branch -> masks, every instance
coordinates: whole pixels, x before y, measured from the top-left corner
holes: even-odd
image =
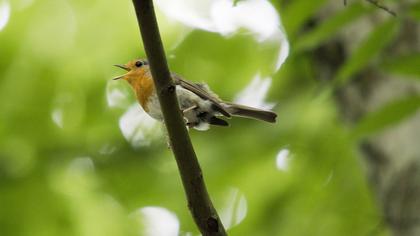
[[[378,0],[366,0],[366,1],[383,10],[395,17],[398,15],[394,12],[394,11],[383,5],[378,2]],[[347,0],[343,0],[344,5],[347,5]]]
[[[135,10],[146,54],[149,61],[151,71],[163,114],[164,120],[168,133],[171,145],[180,173],[187,199],[189,208],[196,224],[203,235],[225,236],[226,232],[214,207],[208,194],[203,178],[201,169],[196,156],[183,119],[181,114],[176,96],[175,85],[170,75],[157,23],[152,0],[133,0]]]
[[[393,16],[395,17],[397,14],[393,11],[391,10],[387,7],[379,3],[378,0],[365,0],[368,2],[381,9],[387,12]]]

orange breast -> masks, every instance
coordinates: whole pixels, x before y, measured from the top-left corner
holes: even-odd
[[[135,83],[135,88],[138,101],[146,112],[149,112],[149,109],[147,105],[150,98],[155,92],[155,88],[153,80],[149,73],[145,73],[140,79],[138,79],[136,85]]]

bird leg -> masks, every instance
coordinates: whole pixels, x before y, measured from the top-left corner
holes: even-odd
[[[193,128],[198,125],[198,122],[187,122],[186,124],[188,128]]]
[[[193,123],[189,122],[189,120],[185,117],[186,113],[197,108],[198,106],[196,105],[194,105],[190,107],[183,110],[182,111],[184,118],[186,124],[188,128],[192,128],[196,125]]]
[[[183,110],[182,111],[185,116],[185,112],[186,114],[187,112],[197,108],[199,106],[196,105],[194,105],[190,107]]]

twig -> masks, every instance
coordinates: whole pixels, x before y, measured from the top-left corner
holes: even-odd
[[[179,108],[178,102],[176,96],[175,85],[170,75],[159,31],[152,0],[133,0],[137,18],[146,54],[148,58],[151,70],[161,107],[172,148],[179,170],[188,202],[188,206],[191,212],[195,222],[202,234],[206,236],[223,236],[227,235],[218,215],[210,199],[203,179],[202,172],[200,167]]]
[[[395,17],[398,15],[394,12],[394,11],[383,5],[378,2],[378,0],[366,0],[366,1],[383,10]],[[347,0],[343,0],[344,5],[346,6],[347,4]]]
[[[365,0],[368,2],[383,10],[387,12],[395,17],[398,15],[393,11],[391,10],[387,7],[381,4],[376,0]]]

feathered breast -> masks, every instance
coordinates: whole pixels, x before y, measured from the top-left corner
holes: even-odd
[[[147,105],[150,98],[155,92],[155,88],[153,80],[149,73],[144,73],[136,82],[135,86],[134,86],[138,101],[146,112],[149,112],[149,108]]]

